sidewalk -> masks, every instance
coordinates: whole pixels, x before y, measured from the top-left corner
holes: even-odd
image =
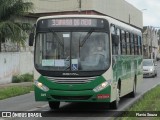
[[[23,82],[19,83],[12,83],[4,84],[0,84],[0,88],[8,87],[13,86],[28,86],[33,85],[33,82]]]

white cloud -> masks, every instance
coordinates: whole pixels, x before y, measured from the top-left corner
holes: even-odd
[[[160,27],[160,13],[159,15],[160,7],[160,0],[125,0],[140,10],[142,10],[143,14],[143,25],[145,26],[149,26]],[[145,9],[147,10],[144,10]]]

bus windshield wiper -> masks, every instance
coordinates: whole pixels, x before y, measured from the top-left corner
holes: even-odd
[[[93,33],[94,29],[91,29],[87,34],[82,41],[80,45],[81,48],[88,39],[91,35]]]
[[[63,45],[64,47],[64,44],[59,37],[55,31],[51,30],[56,39],[62,47]]]

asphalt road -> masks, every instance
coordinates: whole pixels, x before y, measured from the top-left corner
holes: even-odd
[[[123,111],[125,110],[142,96],[144,93],[153,88],[159,84],[160,84],[160,62],[159,62],[157,67],[158,73],[157,77],[153,78],[144,78],[143,83],[137,89],[137,93],[135,98],[129,98],[125,97],[121,99],[119,109],[115,111],[116,110],[110,110],[107,104],[91,103],[61,103],[60,108],[60,110],[56,111],[51,111],[49,107],[47,102],[35,102],[34,97],[34,93],[32,92],[28,94],[3,100],[0,101],[0,111],[40,111],[50,116],[54,117],[54,120],[72,120],[76,119],[77,120],[81,120],[82,118],[86,120],[96,120],[100,118],[102,120],[106,120],[111,118],[111,116],[114,116],[120,113],[116,111]],[[31,118],[33,119],[40,120],[45,118]],[[52,119],[48,117],[44,119]]]

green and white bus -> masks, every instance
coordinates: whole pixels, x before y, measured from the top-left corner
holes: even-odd
[[[32,45],[34,44],[34,63],[36,71],[35,74],[35,97],[36,101],[48,101],[49,105],[51,109],[58,109],[60,105],[60,102],[109,102],[112,108],[117,109],[121,97],[125,95],[130,94],[133,98],[136,92],[136,88],[143,79],[142,66],[142,38],[141,31],[131,26],[114,19],[106,16],[92,15],[63,15],[59,16],[50,16],[42,17],[37,20],[35,34],[31,32],[30,37],[29,44]]]

